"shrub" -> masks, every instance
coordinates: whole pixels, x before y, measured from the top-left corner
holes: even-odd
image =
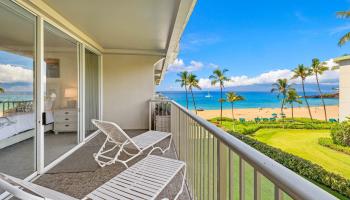
[[[248,135],[253,134],[258,131],[261,127],[257,125],[236,125],[235,128],[235,132],[237,132],[241,134]]]
[[[334,144],[336,144],[344,146],[350,146],[350,123],[348,122],[343,122],[339,124],[338,124],[331,129],[331,136]]]
[[[287,153],[277,148],[272,147],[268,145],[246,136],[241,134],[230,132],[232,135],[246,143],[259,151],[293,171],[306,178],[314,181],[320,184],[328,187],[337,192],[350,198],[350,180],[346,179],[340,175],[329,172],[320,166],[309,161],[299,157],[292,154]]]
[[[323,146],[330,148],[337,151],[342,152],[346,154],[350,155],[350,147],[345,147],[340,145],[334,144],[331,138],[319,138],[318,143]]]

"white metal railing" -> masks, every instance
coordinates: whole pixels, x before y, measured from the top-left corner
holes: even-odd
[[[174,101],[166,100],[151,100],[150,105],[150,109],[154,108],[156,104],[166,104],[167,113],[171,113],[171,129],[178,159],[185,161],[187,164],[187,185],[192,199],[210,199],[214,200],[218,199],[222,200],[229,199],[252,199],[256,200],[263,199],[272,199],[279,200],[283,199],[324,200],[331,200],[336,198],[307,180],[290,170],[226,132],[189,111]]]

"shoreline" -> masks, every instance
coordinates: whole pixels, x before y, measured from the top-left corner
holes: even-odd
[[[236,119],[243,118],[247,120],[252,120],[257,117],[262,118],[271,118],[273,113],[277,113],[280,118],[280,108],[234,108],[234,114]],[[198,115],[205,119],[211,119],[215,117],[220,117],[220,109],[218,110],[210,110],[198,111]],[[327,115],[328,119],[332,118],[337,119],[339,118],[339,105],[332,105],[330,106],[326,106]],[[314,119],[324,120],[324,113],[323,106],[314,106],[310,108],[311,112]],[[307,107],[298,107],[294,109],[294,117],[309,118],[309,115]],[[223,109],[223,117],[227,117],[232,118],[232,113],[231,109]],[[291,108],[284,108],[284,112],[287,118],[291,117]]]

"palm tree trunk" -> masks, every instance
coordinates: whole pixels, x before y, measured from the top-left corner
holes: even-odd
[[[292,114],[292,118],[294,122],[294,108],[293,103],[291,103]]]
[[[285,99],[286,98],[284,94],[283,97],[283,99],[281,105],[281,114],[284,114],[284,110],[282,109],[284,109]]]
[[[313,120],[310,108],[309,104],[306,97],[305,89],[304,80],[302,80],[302,86],[304,98],[305,102],[306,102],[309,114],[311,120]]]
[[[233,107],[233,102],[231,102],[231,106],[232,116],[232,129],[234,132],[235,128],[234,127],[235,123],[234,118],[235,120],[234,116]]]
[[[220,86],[220,111],[221,109],[220,114],[220,120],[221,118],[220,123],[221,125],[222,123],[222,102],[223,104],[222,99],[222,86]]]
[[[235,117],[234,119],[234,115],[233,108],[234,110],[233,106],[233,102],[231,103],[232,115],[232,119],[234,122]]]
[[[321,90],[319,82],[318,74],[316,72],[316,79],[318,87],[319,92],[322,102],[324,110],[325,120],[326,122],[328,118],[327,117],[327,113],[325,104],[322,91]]]
[[[185,84],[186,98],[186,107],[188,111],[188,103],[189,105],[188,96],[187,85]]]
[[[192,98],[194,106],[195,112],[197,115],[197,111],[194,97],[192,89],[190,89],[191,95],[192,93]]]

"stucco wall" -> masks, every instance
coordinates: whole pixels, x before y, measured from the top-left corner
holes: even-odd
[[[157,56],[127,55],[109,54],[105,54],[103,57],[103,119],[105,120],[112,121],[118,124],[124,129],[148,129],[148,101],[152,96],[154,92],[154,73],[153,65],[161,58]]]
[[[339,117],[341,121],[345,120],[347,118],[345,117],[350,117],[350,61],[341,64],[344,64],[344,66],[341,66],[340,69],[340,73],[339,84],[340,88],[339,109]]]

